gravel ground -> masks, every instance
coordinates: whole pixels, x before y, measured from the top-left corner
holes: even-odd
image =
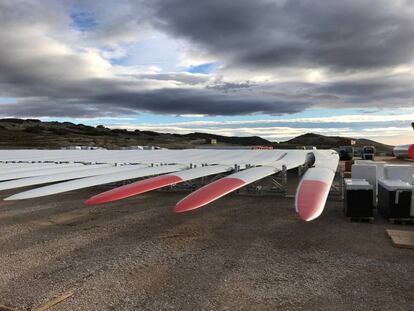
[[[0,201],[0,304],[30,310],[70,290],[75,290],[74,295],[53,308],[53,310],[290,310],[414,310],[414,250],[393,248],[385,232],[386,228],[414,230],[412,226],[391,225],[378,217],[374,224],[346,222],[342,214],[342,202],[329,201],[323,216],[312,223],[302,223],[293,211],[293,199],[268,196],[231,195],[197,211],[178,215],[171,213],[171,208],[184,194],[179,193],[155,192],[115,203],[94,207],[85,207],[80,198],[87,198],[103,189],[93,189],[27,201]],[[1,198],[12,194],[1,192]]]

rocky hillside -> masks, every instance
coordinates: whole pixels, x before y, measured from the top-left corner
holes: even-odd
[[[193,133],[185,135],[151,132],[153,131],[129,131],[121,129],[112,129],[102,126],[95,127],[67,122],[42,122],[38,120],[29,119],[25,120],[19,119],[0,119],[0,149],[17,148],[58,148],[66,146],[79,145],[102,147],[110,149],[115,149],[126,146],[149,145],[154,145],[169,148],[191,148],[206,143],[210,143],[211,139],[215,139],[219,144],[248,146],[251,145],[271,145],[272,143],[259,137],[230,137],[201,133]]]
[[[302,135],[282,143],[275,143],[256,136],[248,137],[232,137],[222,136],[205,133],[193,133],[182,135],[135,130],[131,131],[120,129],[110,129],[101,125],[96,127],[66,122],[42,122],[38,120],[6,119],[0,119],[0,149],[23,148],[58,148],[66,146],[80,145],[102,147],[110,149],[116,149],[127,146],[152,145],[174,149],[179,148],[193,148],[205,144],[209,144],[213,138],[219,145],[234,146],[272,146],[276,148],[284,148],[291,149],[300,146],[315,146],[319,148],[336,148],[343,145],[349,145],[352,138],[336,137],[325,136],[311,133]],[[378,152],[391,153],[392,147],[374,141],[363,139],[355,139],[357,148],[366,145],[374,145]]]

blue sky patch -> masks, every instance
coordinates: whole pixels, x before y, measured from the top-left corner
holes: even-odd
[[[4,103],[5,104],[15,103],[17,102],[16,98],[8,97],[0,97],[0,104]]]
[[[192,73],[196,73],[207,74],[213,72],[216,68],[216,63],[208,63],[199,65],[195,66],[192,66],[187,69],[187,72]]]
[[[81,31],[88,31],[92,30],[96,28],[98,24],[96,19],[93,13],[89,11],[74,10],[70,15],[73,23],[75,27],[76,28]]]

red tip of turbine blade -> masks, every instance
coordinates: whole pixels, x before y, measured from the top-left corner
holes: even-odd
[[[305,221],[310,221],[318,217],[322,212],[324,208],[330,189],[330,185],[321,181],[315,180],[304,180],[302,183],[298,193],[297,202],[297,209],[300,217]]]
[[[194,192],[189,195],[179,202],[178,202],[173,211],[177,213],[184,212],[196,209],[205,205],[245,185],[245,183],[243,180],[236,178],[223,178],[205,186]]]
[[[147,179],[123,186],[101,193],[92,197],[84,203],[88,205],[93,205],[105,203],[122,199],[132,196],[174,184],[179,183],[183,181],[180,177],[172,175],[163,175]]]
[[[414,159],[414,144],[413,145],[412,144],[408,150],[408,153],[411,158]]]

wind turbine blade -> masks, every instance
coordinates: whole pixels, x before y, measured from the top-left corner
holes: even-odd
[[[2,182],[0,182],[0,190],[5,190],[24,187],[68,180],[113,173],[118,172],[126,171],[137,168],[143,166],[134,165],[114,166],[105,164],[103,165],[89,165],[90,169],[86,170],[75,170],[70,172],[47,175],[37,176],[13,180]]]
[[[274,174],[281,170],[272,166],[262,166],[248,169],[228,176],[211,183],[197,190],[178,202],[173,211],[177,213],[193,210],[203,206],[224,196],[227,194],[253,182]]]
[[[339,156],[336,152],[328,150],[314,151],[315,159],[315,167],[309,168],[303,177],[298,186],[295,199],[295,207],[301,219],[305,221],[310,221],[315,219],[321,215],[325,206],[329,193],[332,184],[334,179],[339,160]]]

